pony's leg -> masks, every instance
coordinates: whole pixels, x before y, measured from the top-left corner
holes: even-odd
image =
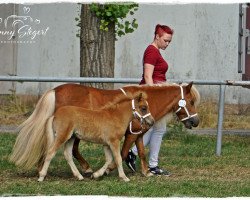
[[[55,155],[58,148],[58,146],[54,145],[48,152],[45,159],[43,166],[40,172],[39,173],[39,177],[38,181],[41,182],[42,182],[47,174],[48,168],[50,164],[51,161]]]
[[[139,158],[140,158],[141,168],[142,174],[145,176],[150,176],[154,175],[152,173],[148,171],[148,166],[146,161],[145,150],[143,142],[143,134],[139,134],[136,140],[137,141],[135,141],[138,152]]]
[[[73,149],[73,156],[76,158],[80,165],[83,171],[86,175],[94,173],[93,172],[93,171],[88,163],[82,156],[79,152],[79,146],[80,140],[77,138],[76,137],[74,142]]]
[[[83,176],[81,175],[73,161],[72,154],[72,150],[75,138],[72,138],[66,142],[64,146],[64,154],[65,158],[70,166],[74,176],[78,178],[79,180],[83,180]]]
[[[122,152],[122,159],[125,160],[128,154],[128,152],[134,142],[135,142],[138,151],[138,155],[140,159],[141,165],[141,170],[143,175],[146,176],[152,176],[153,174],[148,171],[148,166],[146,160],[145,151],[143,141],[143,135],[145,134],[134,135],[136,134],[126,134],[126,137],[123,145]]]
[[[133,143],[137,140],[138,136],[139,135],[131,134],[127,134],[126,133],[125,138],[122,148],[121,155],[123,160],[125,160],[127,157],[129,151]]]
[[[42,170],[44,163],[44,158],[42,157],[39,161],[37,167],[38,173]]]
[[[123,160],[125,160],[128,154],[129,150],[134,142],[135,142],[138,136],[138,135],[131,134],[127,134],[126,133],[124,142],[123,144],[121,153],[122,159]],[[116,164],[117,163],[113,162],[108,166],[108,170],[107,168],[106,172],[108,174],[116,168]]]
[[[115,161],[113,160],[109,165],[106,170],[105,172],[107,175],[112,171],[115,169],[116,169],[117,166]]]
[[[41,170],[39,172],[39,177],[38,181],[40,182],[43,181],[47,173],[48,168],[51,161],[55,155],[57,151],[63,142],[64,141],[57,138],[55,140],[52,126],[54,117],[50,117],[47,122],[46,127],[46,133],[47,145],[46,149],[48,150],[46,154],[44,161],[43,158],[40,158],[39,162],[40,166],[42,166]]]
[[[109,144],[109,145],[116,163],[118,169],[119,177],[126,182],[130,181],[130,179],[125,175],[122,164],[122,160],[120,152],[120,141],[118,140],[116,140]]]
[[[108,166],[112,161],[113,160],[112,153],[109,147],[105,145],[104,148],[104,150],[106,161],[104,165],[104,166],[94,173],[93,172],[93,177],[96,178],[101,177],[99,176],[103,176],[103,175],[108,167]]]
[[[53,117],[50,117],[47,122],[46,127],[47,135],[46,140],[47,138],[47,149],[50,149],[52,146],[55,140],[52,126],[53,121]],[[42,169],[44,164],[45,156],[44,154],[40,159],[37,166],[38,172],[39,173]]]
[[[123,160],[125,160],[128,154],[128,152],[134,142],[135,142],[138,150],[138,154],[140,159],[141,165],[142,174],[146,176],[152,176],[153,174],[148,171],[148,166],[146,160],[145,151],[143,141],[143,134],[138,135],[130,134],[126,134],[125,136],[125,140],[123,145],[121,153],[122,159]],[[116,166],[116,165],[113,161],[108,167],[108,168],[106,171],[107,175],[108,174],[117,167]]]

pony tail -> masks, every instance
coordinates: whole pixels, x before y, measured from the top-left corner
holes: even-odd
[[[18,166],[28,169],[32,168],[35,165],[42,159],[47,148],[45,129],[48,118],[52,116],[54,112],[55,108],[55,90],[50,90],[44,94],[40,99],[37,104],[35,109],[31,116],[19,126],[19,133],[16,140],[10,159],[10,161],[15,163]]]

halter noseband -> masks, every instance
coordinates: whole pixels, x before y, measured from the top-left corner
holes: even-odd
[[[134,101],[135,101],[133,98],[132,103],[132,110],[134,118],[139,118],[140,120],[141,130],[137,132],[133,132],[132,129],[132,120],[129,125],[129,129],[131,134],[141,134],[142,132],[142,128],[143,130],[142,124],[146,117],[150,116],[151,114],[152,113],[148,113],[142,116],[137,110],[136,110]],[[120,89],[125,96],[127,96],[127,95],[123,88],[120,88]]]
[[[184,95],[183,88],[180,84],[179,86],[181,90],[181,100],[179,100],[178,105],[179,107],[175,113],[177,114],[183,107],[187,115],[188,116],[182,119],[180,119],[180,121],[184,121],[191,118],[198,115],[196,114],[198,113],[196,113],[192,115],[190,115],[188,109],[186,107],[186,100],[184,99]]]
[[[130,133],[135,134],[141,134],[142,132],[142,128],[143,130],[142,124],[146,117],[150,116],[151,114],[152,113],[148,113],[142,116],[136,109],[135,107],[134,100],[133,98],[132,103],[132,110],[134,117],[135,118],[139,118],[140,120],[141,130],[137,132],[133,132],[132,129],[132,120],[130,123],[130,127],[129,125],[130,131]]]

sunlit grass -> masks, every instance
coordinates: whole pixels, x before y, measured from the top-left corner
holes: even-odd
[[[223,128],[226,129],[250,129],[250,105],[235,105],[231,104],[229,105],[225,105],[224,111],[224,115]],[[202,101],[198,108],[198,112],[200,119],[200,123],[198,128],[217,128],[218,118],[218,104],[214,102],[210,101]]]
[[[160,155],[160,166],[165,169],[169,170],[173,175],[170,177],[153,177],[147,178],[142,176],[140,172],[133,173],[124,165],[125,172],[131,181],[127,184],[118,179],[117,171],[112,172],[111,174],[97,180],[86,178],[82,181],[78,181],[73,175],[63,156],[61,149],[50,164],[48,175],[44,182],[40,183],[37,182],[37,173],[35,168],[30,171],[24,171],[16,167],[12,164],[8,162],[8,157],[11,152],[15,139],[16,135],[12,134],[0,134],[0,169],[1,173],[0,178],[0,195],[4,196],[15,195],[81,195],[98,195],[121,196],[154,197],[184,196],[197,197],[218,197],[241,196],[250,196],[250,192],[249,188],[250,182],[250,137],[246,136],[223,136],[222,155],[219,157],[215,156],[215,150],[216,140],[215,136],[203,136],[188,134],[182,126],[178,124],[169,128],[169,133],[166,135],[162,144]],[[101,145],[81,142],[80,147],[81,152],[88,161],[95,171],[104,164],[104,153]],[[140,168],[139,161],[137,161],[137,168]],[[76,166],[80,169],[79,165]]]

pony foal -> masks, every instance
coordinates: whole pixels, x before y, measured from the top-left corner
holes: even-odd
[[[45,154],[45,158],[44,163],[40,172],[38,181],[43,181],[47,173],[50,162],[55,155],[60,146],[64,144],[64,156],[70,166],[73,173],[79,180],[84,179],[74,164],[72,156],[72,150],[75,138],[96,143],[103,144],[106,160],[104,166],[94,173],[92,177],[97,178],[102,176],[112,161],[112,153],[118,169],[119,177],[125,181],[129,181],[123,170],[122,164],[122,160],[120,152],[120,142],[125,133],[129,123],[134,118],[139,119],[143,128],[149,129],[153,125],[154,120],[149,111],[148,104],[146,100],[146,94],[139,92],[130,97],[126,96],[122,94],[116,98],[113,102],[105,106],[99,110],[91,110],[73,106],[65,106],[58,109],[53,116],[48,119],[46,126],[47,130],[46,135],[47,141],[46,139],[47,148]],[[132,104],[130,103],[132,98]]]

